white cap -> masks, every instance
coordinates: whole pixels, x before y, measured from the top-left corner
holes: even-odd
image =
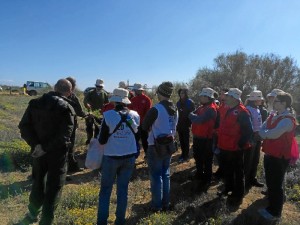
[[[105,87],[104,86],[104,81],[101,79],[97,79],[96,82],[95,86]]]
[[[127,90],[123,88],[115,88],[113,92],[111,97],[109,99],[110,102],[118,102],[126,104],[131,104],[130,100],[128,98],[128,92],[129,94],[128,90]]]
[[[199,96],[206,96],[212,98],[214,98],[214,93],[217,93],[211,88],[203,88],[201,92],[200,91]]]
[[[231,96],[236,99],[240,101],[241,101],[241,97],[242,91],[237,88],[230,88],[228,92],[224,93],[227,95]]]
[[[256,91],[252,91],[249,96],[248,99],[248,100],[252,101],[259,100],[264,100],[263,96],[261,91],[257,90]]]
[[[133,87],[133,90],[144,90],[142,84],[140,83],[135,83]]]
[[[272,93],[267,94],[267,97],[276,97],[278,93],[283,92],[285,92],[283,90],[279,89],[274,89],[270,92]]]

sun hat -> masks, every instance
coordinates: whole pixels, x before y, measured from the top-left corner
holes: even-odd
[[[242,91],[237,88],[230,88],[228,92],[224,93],[225,94],[231,96],[236,99],[240,101],[241,101],[241,97]]]
[[[203,88],[201,92],[200,91],[199,96],[206,96],[212,98],[214,98],[214,95],[215,91],[211,88]]]
[[[261,91],[257,90],[253,91],[252,91],[248,97],[248,100],[253,101],[260,100],[264,100],[263,96]]]
[[[95,84],[96,88],[97,86],[102,87],[104,87],[104,81],[101,79],[97,79]]]
[[[144,90],[142,84],[140,83],[135,83],[133,87],[133,90]]]
[[[170,97],[172,94],[174,88],[172,83],[168,81],[166,82],[164,82],[159,85],[157,91],[159,94],[165,97],[171,98]]]
[[[267,93],[267,97],[276,97],[278,93],[283,92],[285,92],[283,90],[279,89],[273,89],[268,95]]]
[[[118,102],[126,104],[131,104],[131,102],[128,98],[128,95],[129,91],[123,88],[115,88],[113,92],[111,97],[109,99],[110,102]]]

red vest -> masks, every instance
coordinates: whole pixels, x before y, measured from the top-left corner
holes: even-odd
[[[194,136],[205,138],[212,138],[214,130],[215,120],[216,122],[216,115],[215,117],[205,122],[200,124],[194,123],[192,123],[192,132]],[[200,106],[195,112],[196,115],[202,115],[209,109],[213,109],[216,113],[217,111],[217,105],[213,102],[209,104],[204,106]]]
[[[218,132],[218,148],[225,150],[232,151],[237,151],[239,148],[238,143],[240,139],[241,135],[241,132],[240,125],[237,121],[238,117],[241,112],[245,112],[249,113],[245,106],[240,103],[240,104],[236,106],[233,110],[227,111],[223,118],[220,121],[220,126]]]
[[[267,129],[271,129],[275,128],[280,121],[285,118],[290,118],[295,126],[291,132],[286,132],[276,139],[264,139],[262,147],[264,152],[267,154],[277,158],[281,158],[283,157],[286,159],[290,159],[291,155],[291,150],[292,140],[294,136],[296,126],[296,122],[294,117],[290,116],[282,116],[278,117],[272,124],[271,122],[274,115],[272,115],[267,119],[266,124],[267,122],[266,127]]]

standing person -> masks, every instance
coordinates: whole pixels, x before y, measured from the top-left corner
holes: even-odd
[[[99,138],[99,143],[104,145],[104,153],[102,167],[101,187],[99,195],[99,204],[97,221],[97,225],[106,225],[109,214],[109,207],[111,194],[113,185],[116,178],[117,190],[117,198],[116,219],[115,224],[118,225],[125,224],[125,217],[127,205],[128,186],[135,164],[135,157],[137,153],[136,137],[135,136],[138,131],[138,127],[140,122],[138,113],[127,108],[127,105],[131,103],[128,97],[128,91],[122,88],[116,88],[113,93],[109,101],[115,103],[115,109],[104,112]]]
[[[200,180],[200,187],[206,188],[210,185],[212,176],[212,172],[213,150],[212,151],[213,139],[212,141],[217,113],[217,106],[215,103],[214,95],[215,91],[210,88],[203,88],[201,92],[199,93],[201,106],[196,109],[194,113],[190,113],[189,118],[192,122],[193,144],[193,152],[197,170],[196,174],[196,178]]]
[[[140,117],[141,126],[139,127],[139,131],[143,149],[144,149],[145,155],[146,156],[147,151],[148,147],[148,143],[147,140],[148,136],[148,132],[142,129],[141,127],[143,123],[146,113],[148,112],[152,105],[152,101],[151,100],[144,92],[144,90],[141,84],[139,83],[135,83],[133,89],[133,90],[135,93],[135,97],[132,98],[131,101],[130,109],[137,111]]]
[[[268,220],[276,220],[281,217],[284,200],[284,177],[288,167],[291,154],[291,147],[294,136],[296,125],[296,121],[292,111],[292,98],[290,94],[281,92],[276,95],[276,96],[273,102],[273,107],[276,114],[271,115],[262,126],[259,132],[259,134],[263,140],[263,150],[265,154],[264,159],[264,166],[267,189],[268,189],[268,196],[269,204],[267,208],[259,210],[261,216]]]
[[[225,103],[229,107],[223,119],[221,119],[218,131],[218,147],[220,150],[220,156],[221,162],[224,172],[224,178],[225,188],[223,192],[217,193],[220,195],[226,195],[230,192],[233,192],[228,198],[228,204],[236,206],[241,204],[243,199],[245,189],[244,180],[244,150],[249,148],[249,143],[253,132],[249,112],[241,102],[241,98],[242,91],[237,88],[230,88],[226,94]]]
[[[162,134],[170,135],[174,140],[176,132],[176,127],[178,120],[178,113],[176,107],[170,99],[174,88],[172,82],[162,82],[158,87],[157,91],[157,95],[159,102],[149,110],[143,122],[142,127],[144,131],[149,131],[148,141],[149,145],[147,153],[147,159],[149,171],[150,178],[152,199],[151,204],[151,211],[170,210],[170,171],[171,153],[163,156],[160,156],[155,146],[155,139]]]
[[[220,93],[219,100],[220,103],[217,112],[217,117],[215,125],[215,133],[213,139],[214,144],[215,148],[213,149],[214,151],[215,156],[218,162],[218,168],[216,172],[214,173],[214,177],[217,179],[219,179],[223,177],[224,172],[222,167],[222,163],[220,159],[220,151],[217,146],[218,140],[218,129],[220,122],[221,121],[223,120],[229,107],[225,102],[226,94],[229,90],[230,89],[224,88],[223,88]]]
[[[257,90],[250,92],[250,96],[247,99],[246,107],[250,113],[253,128],[252,145],[247,151],[246,149],[244,153],[245,173],[245,188],[247,192],[252,186],[260,187],[264,187],[263,183],[259,182],[256,177],[257,170],[259,162],[260,156],[261,143],[261,139],[258,133],[262,125],[262,118],[259,107],[260,106],[263,99],[262,92],[258,90]]]
[[[179,159],[179,163],[181,163],[187,160],[188,160],[189,156],[190,140],[190,132],[191,122],[189,118],[188,117],[189,113],[193,112],[195,109],[195,105],[192,99],[189,98],[188,93],[188,89],[186,88],[182,88],[178,90],[179,100],[176,105],[178,110],[179,116],[177,127],[178,137],[179,135],[179,140],[182,152],[180,157]]]
[[[87,94],[84,99],[84,106],[90,111],[100,110],[103,106],[104,104],[108,103],[108,96],[107,92],[102,88],[104,88],[104,84],[103,80],[97,78],[95,86],[96,88],[89,92]],[[89,143],[92,137],[96,137],[98,135],[99,131],[98,125],[94,124],[94,118],[90,116],[86,118],[86,127],[87,137],[86,144],[90,144]]]
[[[52,224],[54,217],[54,213],[61,195],[62,188],[65,181],[67,169],[67,158],[68,150],[71,145],[71,138],[74,128],[74,117],[75,113],[73,107],[68,103],[66,99],[71,93],[72,85],[67,79],[59,79],[54,87],[55,92],[52,91],[39,98],[31,100],[19,124],[19,128],[23,139],[31,146],[33,161],[33,180],[32,189],[29,198],[29,203],[28,207],[29,211],[20,224],[28,224],[37,222],[38,214],[42,211],[41,219],[39,225],[45,225]]]
[[[75,143],[76,131],[78,127],[77,115],[78,116],[84,118],[85,118],[89,115],[84,112],[79,100],[74,91],[75,91],[76,85],[76,79],[72,77],[67,77],[66,80],[68,80],[72,85],[72,92],[70,96],[68,96],[68,99],[70,99],[69,103],[72,105],[76,114],[74,120],[74,129],[71,138],[71,145],[69,149],[68,158],[68,172],[74,172],[81,171],[81,169],[78,164],[78,162],[75,158],[75,147],[74,149]]]

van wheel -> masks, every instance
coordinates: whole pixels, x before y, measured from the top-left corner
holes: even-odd
[[[30,90],[28,94],[31,96],[36,96],[37,94],[37,92],[33,90],[31,90],[31,92]]]

